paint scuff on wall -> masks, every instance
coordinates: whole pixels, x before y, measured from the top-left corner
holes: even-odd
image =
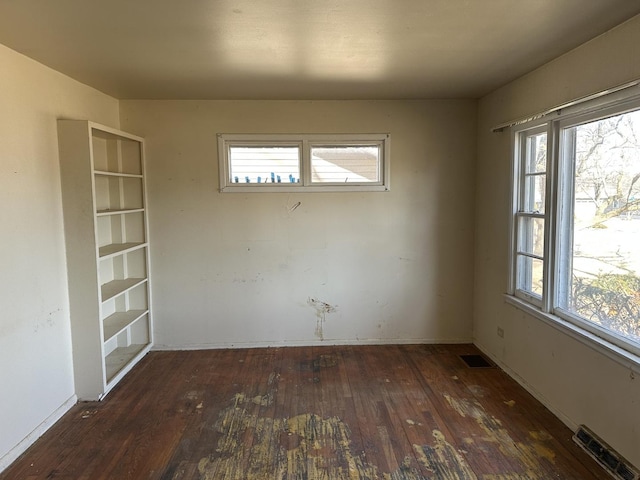
[[[320,340],[324,340],[324,324],[326,320],[326,315],[337,311],[337,307],[330,304],[314,298],[309,297],[306,303],[316,310],[316,327],[314,332],[316,337],[320,338]]]

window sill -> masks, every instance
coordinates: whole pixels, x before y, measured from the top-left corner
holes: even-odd
[[[249,193],[284,192],[288,193],[333,192],[386,192],[390,190],[388,186],[382,185],[312,185],[289,185],[285,184],[272,186],[268,184],[251,186],[247,184],[241,185],[231,185],[223,186],[220,190],[221,193]]]
[[[503,294],[505,302],[527,313],[540,320],[564,334],[578,341],[586,346],[616,362],[624,367],[631,369],[635,374],[640,374],[640,357],[613,344],[596,335],[577,326],[557,316],[543,312],[534,306],[510,294]]]

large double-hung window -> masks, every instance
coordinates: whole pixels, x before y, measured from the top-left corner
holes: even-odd
[[[585,332],[585,338],[600,339],[603,345],[612,345],[614,351],[626,351],[637,358],[640,354],[640,102],[631,100],[583,108],[579,111],[558,114],[552,121],[537,120],[514,129],[514,160],[513,231],[510,296],[551,321],[565,322]]]

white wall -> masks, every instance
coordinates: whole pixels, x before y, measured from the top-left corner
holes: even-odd
[[[476,215],[474,335],[477,344],[526,385],[569,425],[586,424],[636,465],[640,465],[640,377],[637,367],[623,366],[553,328],[505,303],[502,296],[507,288],[509,223],[510,151],[510,133],[490,133],[491,127],[640,77],[640,58],[637,53],[640,42],[640,16],[626,23],[482,99],[479,104]],[[497,326],[504,329],[504,339],[497,337]]]
[[[88,118],[114,126],[118,125],[118,104],[116,100],[78,83],[0,45],[0,215],[2,234],[0,257],[0,366],[0,470],[7,466],[41,431],[41,422],[50,423],[74,401],[74,395],[66,269],[57,143],[56,118],[61,117]]]
[[[458,342],[471,340],[471,299],[473,267],[473,219],[476,101],[121,101],[121,122],[123,130],[132,130],[146,138],[153,297],[157,348],[185,348],[368,342]],[[227,133],[366,133],[391,132],[391,193],[219,193],[216,133]],[[309,302],[312,298],[333,306],[336,312],[325,313],[321,339],[317,323],[322,315]]]

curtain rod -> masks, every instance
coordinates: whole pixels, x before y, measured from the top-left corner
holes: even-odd
[[[504,129],[523,124],[552,114],[557,113],[563,109],[584,103],[601,97],[627,89],[636,86],[640,84],[640,79],[632,81],[592,94],[561,104],[536,114],[521,118],[517,120],[506,122],[494,127],[490,130],[494,133],[502,132]]]

